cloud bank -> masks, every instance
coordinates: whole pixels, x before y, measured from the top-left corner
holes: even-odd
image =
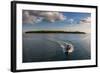
[[[79,15],[80,19],[77,19],[77,16],[75,20],[74,16],[72,17],[69,16],[69,18],[66,14],[64,17],[64,14],[60,12],[46,11],[39,11],[27,10],[23,10],[23,25],[24,23],[27,24],[33,24],[38,23],[43,21],[47,21],[48,22],[53,23],[57,21],[64,21],[64,23],[63,22],[59,22],[61,23],[61,25],[59,28],[57,22],[56,25],[57,23],[56,28],[54,24],[54,27],[53,24],[50,28],[47,23],[47,26],[49,27],[44,28],[43,26],[43,29],[58,29],[56,30],[60,29],[58,30],[74,31],[78,31],[89,32],[90,34],[91,30],[91,16],[84,17],[84,19],[81,15],[81,18]],[[31,28],[34,28],[34,24],[33,27]],[[63,20],[67,20],[65,21]],[[41,24],[40,26],[42,26]],[[40,28],[41,30],[41,27]]]
[[[24,10],[23,13],[23,23],[29,23],[33,24],[38,22],[45,21],[51,22],[62,21],[66,19],[66,18],[63,14],[59,12],[45,11],[36,11],[28,10]]]

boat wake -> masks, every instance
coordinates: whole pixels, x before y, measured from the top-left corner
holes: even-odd
[[[74,51],[74,47],[70,41],[67,41],[67,42],[54,39],[48,39],[48,40],[56,43],[62,48],[63,52],[73,53],[72,52]],[[67,46],[69,46],[71,47],[67,50],[66,51]]]

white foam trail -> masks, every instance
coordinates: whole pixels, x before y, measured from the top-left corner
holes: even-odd
[[[63,52],[66,52],[66,45],[70,45],[71,47],[71,49],[67,51],[70,53],[72,53],[74,50],[74,46],[70,43],[62,41],[58,41],[54,39],[48,39],[51,41],[58,43],[59,45],[63,50]]]

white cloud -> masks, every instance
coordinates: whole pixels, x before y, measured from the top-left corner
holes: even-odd
[[[80,19],[80,24],[91,24],[91,17],[87,17],[85,18],[81,20]]]
[[[54,12],[48,11],[50,12],[41,12],[37,15],[42,15],[40,16],[44,17],[45,20],[52,22],[59,20],[65,20],[67,18],[65,17],[64,16],[62,13],[58,12]]]
[[[79,24],[75,24],[73,19],[69,19],[69,22],[72,22],[72,26],[71,27],[67,27],[67,25],[64,29],[67,31],[79,31],[89,33],[91,32],[91,17],[88,17],[81,19]]]
[[[73,20],[72,18],[68,20],[72,25],[74,22],[74,18]]]
[[[81,20],[80,21],[79,26],[76,26],[76,30],[77,29],[84,32],[90,33],[91,31],[91,17],[87,17]]]
[[[28,11],[24,11],[23,14],[23,23],[28,23],[32,24],[36,22],[37,21],[37,17],[33,15],[30,15]]]
[[[39,22],[43,20],[51,22],[60,21],[62,21],[66,19],[66,18],[63,14],[59,12],[45,11],[46,12],[42,11],[34,11],[27,10],[23,11],[23,22],[26,23],[32,23]]]

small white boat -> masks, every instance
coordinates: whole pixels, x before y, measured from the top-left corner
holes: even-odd
[[[64,42],[65,43],[61,44],[60,43],[58,44],[62,47],[63,51],[64,52],[68,52],[69,54],[73,52],[74,50],[74,48],[72,44]]]

